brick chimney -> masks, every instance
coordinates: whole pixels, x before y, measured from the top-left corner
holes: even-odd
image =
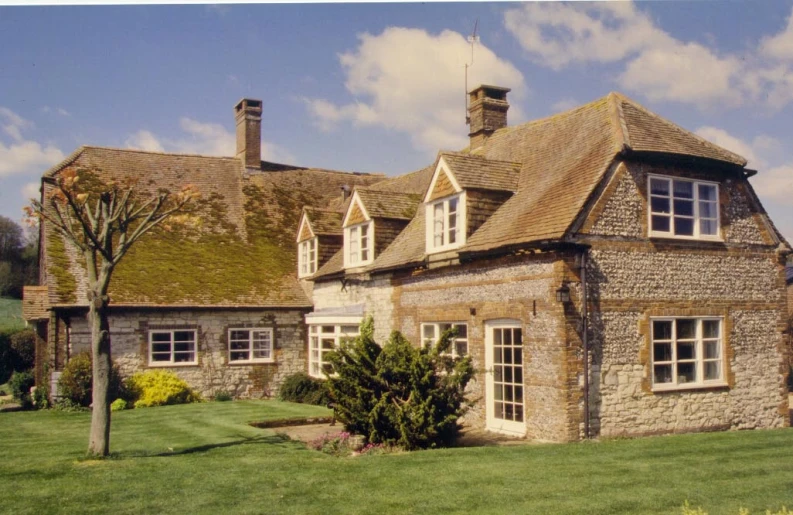
[[[239,101],[235,108],[236,132],[236,156],[242,159],[246,168],[252,168],[258,171],[261,169],[261,125],[262,101],[246,98]]]
[[[490,135],[495,131],[507,126],[507,111],[509,107],[506,97],[510,89],[496,86],[481,85],[469,93],[469,126],[470,148],[474,149],[482,146]]]

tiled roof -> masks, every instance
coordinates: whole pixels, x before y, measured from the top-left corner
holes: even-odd
[[[417,264],[423,261],[425,254],[426,239],[425,238],[425,213],[424,209],[418,209],[416,215],[405,228],[384,251],[381,255],[377,256],[372,264],[369,268],[371,270],[382,270],[389,269],[410,264]]]
[[[611,93],[608,98],[616,106],[623,125],[622,129],[626,145],[632,150],[638,152],[655,152],[699,157],[721,161],[744,167],[747,163],[745,158],[718,146],[702,138],[651,112],[637,103],[618,93]]]
[[[488,159],[482,156],[468,153],[443,151],[440,155],[448,165],[455,178],[462,189],[477,189],[501,191],[513,191],[517,189],[521,166],[521,163]]]
[[[312,228],[314,235],[338,235],[342,234],[342,223],[343,213],[333,210],[308,207],[304,207],[305,211]]]
[[[558,239],[563,237],[612,162],[621,152],[651,153],[692,156],[721,162],[731,166],[744,166],[746,162],[743,158],[704,140],[647,110],[621,94],[613,93],[585,105],[551,117],[496,131],[476,153],[456,152],[441,152],[462,188],[487,188],[517,191],[468,240],[460,252],[480,252],[508,246]],[[419,209],[416,217],[369,269],[376,270],[416,263],[423,260],[425,242],[423,212]]]
[[[22,312],[23,319],[30,321],[35,320],[49,319],[48,309],[49,309],[48,286],[25,286],[23,291]]]
[[[360,188],[356,190],[367,212],[371,218],[379,218],[409,220],[415,215],[417,207],[422,202],[421,195],[413,193],[404,193],[378,190],[370,188]]]
[[[264,166],[261,173],[245,174],[241,161],[237,159],[157,153],[95,147],[83,147],[46,174],[51,176],[66,168],[92,170],[101,180],[137,178],[140,191],[153,191],[163,188],[175,191],[187,184],[194,184],[202,195],[196,206],[196,215],[202,220],[199,229],[188,232],[159,226],[136,243],[115,270],[109,292],[113,305],[307,307],[312,305],[296,279],[296,233],[302,206],[323,207],[336,198],[342,185],[363,186],[382,181],[382,175],[353,174],[319,169],[289,168],[283,165]],[[45,230],[47,277],[52,304],[85,304],[83,260],[59,237]]]
[[[412,228],[421,223],[422,244],[421,249],[423,253],[423,213],[421,209],[416,209],[421,201],[421,197],[426,191],[432,178],[434,167],[429,166],[420,170],[394,178],[389,178],[376,183],[368,188],[361,188],[357,190],[360,194],[367,190],[377,191],[379,195],[385,192],[400,192],[416,198],[414,209],[415,215],[408,225],[387,248],[382,255],[397,253],[399,261],[405,254],[397,251],[405,237],[413,232]],[[319,269],[314,277],[318,278],[339,273],[344,269],[343,250],[340,250]],[[376,257],[375,261],[367,268],[372,269],[380,269],[380,257]],[[362,197],[365,207],[369,210],[370,206]],[[369,212],[370,216],[374,216],[371,211]],[[398,264],[404,264],[403,260]]]
[[[315,274],[313,278],[318,278],[324,276],[335,274],[342,271],[344,268],[343,249],[337,252],[322,266],[318,270]]]

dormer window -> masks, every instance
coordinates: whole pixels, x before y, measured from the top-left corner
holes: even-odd
[[[374,228],[372,222],[368,221],[360,224],[345,228],[345,236],[344,240],[345,250],[345,267],[354,267],[366,265],[372,262],[374,253],[373,248],[374,240],[373,236]]]
[[[465,192],[426,204],[427,228],[427,248],[428,252],[451,250],[462,246],[465,242]]]
[[[299,243],[298,260],[298,265],[299,277],[304,277],[312,275],[317,271],[318,242],[318,238],[315,237]]]
[[[718,183],[657,176],[649,176],[649,236],[689,239],[701,239],[720,240],[719,229]]]

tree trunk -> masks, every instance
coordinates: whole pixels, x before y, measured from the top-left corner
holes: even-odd
[[[92,340],[93,375],[92,402],[92,417],[88,452],[89,456],[103,457],[109,455],[110,425],[111,420],[109,392],[111,367],[112,365],[109,326],[108,305],[106,296],[94,293],[89,300],[89,322],[91,326]]]

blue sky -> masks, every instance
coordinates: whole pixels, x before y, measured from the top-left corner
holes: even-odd
[[[0,214],[20,221],[24,200],[34,194],[41,173],[83,144],[220,155],[233,155],[233,106],[242,96],[264,100],[262,127],[265,159],[333,169],[400,174],[428,165],[439,149],[464,148],[468,130],[464,123],[464,65],[471,57],[466,39],[478,18],[480,41],[476,46],[468,84],[488,83],[511,87],[509,121],[515,123],[542,117],[618,90],[672,121],[748,158],[759,173],[752,181],[769,213],[790,242],[793,234],[793,2],[677,1],[629,3],[467,3],[115,6],[0,6],[0,199]]]

